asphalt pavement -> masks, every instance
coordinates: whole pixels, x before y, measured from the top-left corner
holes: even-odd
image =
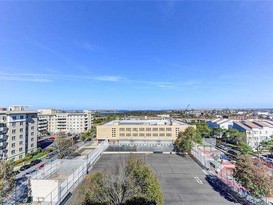
[[[173,154],[136,154],[145,160],[152,168],[158,176],[164,195],[164,204],[167,205],[224,205],[239,204],[229,191],[221,191],[221,189],[216,189],[214,185],[219,185],[213,181],[208,179],[208,173],[200,168],[189,156],[184,157]],[[127,158],[129,154],[103,154],[93,167],[91,173],[105,170],[106,168],[110,169],[115,166],[117,161]],[[66,204],[70,204],[73,199],[73,194],[72,197]]]

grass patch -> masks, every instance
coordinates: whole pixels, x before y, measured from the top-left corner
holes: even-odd
[[[22,159],[15,161],[15,166],[21,166],[25,164],[28,164],[33,160],[41,158],[48,154],[48,152],[44,150],[37,150],[37,151],[26,155],[26,157]]]

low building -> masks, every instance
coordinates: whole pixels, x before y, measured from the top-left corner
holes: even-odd
[[[0,159],[4,159],[17,160],[22,158],[28,153],[35,151],[37,148],[37,111],[26,110],[26,106],[12,106],[7,109],[0,111]]]
[[[265,141],[272,139],[273,133],[273,122],[271,121],[260,121],[262,120],[252,121],[247,120],[245,121],[235,121],[233,127],[234,128],[242,132],[245,132],[246,134],[246,143],[255,149],[259,146],[260,142]]]
[[[44,109],[42,110],[38,110],[39,114],[38,116],[39,120],[39,126],[41,130],[41,131],[45,131],[45,128],[47,128],[47,131],[53,134],[64,133],[78,134],[81,133],[85,132],[91,129],[92,123],[92,115],[91,111],[85,110],[87,111],[70,111],[70,112],[54,110],[55,109]],[[46,121],[47,123],[44,122]]]
[[[220,118],[212,120],[207,121],[207,125],[208,124],[210,128],[214,128],[218,127],[224,129],[229,129],[233,127],[233,120],[225,119],[218,119]]]
[[[102,141],[108,139],[110,144],[129,145],[169,145],[174,143],[179,133],[179,132],[183,131],[191,125],[185,123],[179,122],[171,118],[165,119],[138,119],[120,120],[116,120],[97,126],[97,140]]]

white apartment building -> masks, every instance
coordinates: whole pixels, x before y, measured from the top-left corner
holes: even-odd
[[[273,122],[271,121],[260,121],[262,120],[252,121],[247,120],[245,121],[234,121],[234,123],[233,128],[246,133],[246,140],[247,144],[248,144],[255,149],[259,146],[260,142],[272,139],[273,133]]]
[[[22,158],[28,153],[35,151],[37,148],[37,111],[33,111],[27,110],[25,106],[12,106],[5,110],[1,110],[0,113],[0,159],[4,159],[17,160]]]
[[[79,134],[80,133],[85,132],[91,129],[92,123],[92,115],[91,111],[85,110],[87,111],[78,112],[80,111],[74,112],[69,112],[59,111],[52,109],[44,109],[42,110],[38,110],[39,125],[37,126],[41,128],[41,131],[47,129],[47,131],[54,134],[63,133]]]

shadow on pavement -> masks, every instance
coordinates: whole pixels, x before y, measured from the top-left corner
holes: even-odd
[[[215,176],[211,175],[207,175],[206,177],[206,181],[210,184],[215,191],[216,191],[222,196],[226,199],[231,202],[243,204],[241,205],[255,205],[256,203],[255,204],[250,202],[244,198],[243,198],[236,192],[232,190],[231,189],[229,186],[224,183],[218,178]]]

